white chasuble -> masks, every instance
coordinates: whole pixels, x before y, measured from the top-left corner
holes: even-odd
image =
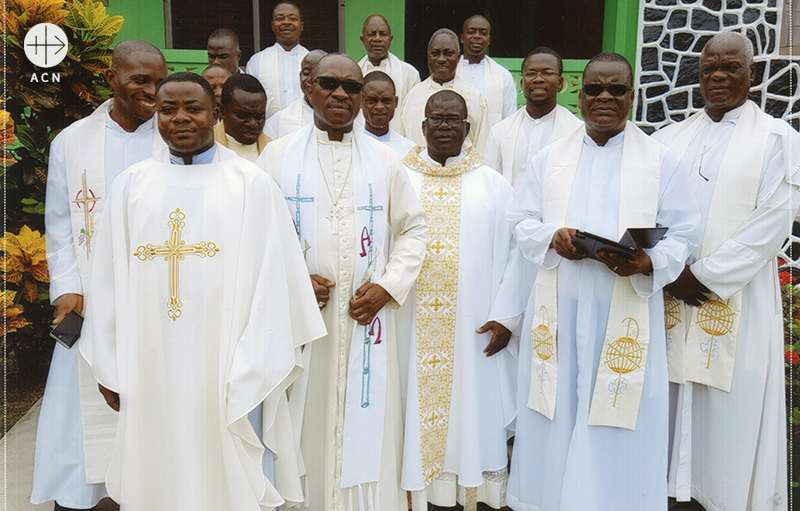
[[[111,185],[107,169],[108,155],[106,149],[107,124],[114,99],[105,102],[80,124],[75,125],[75,129],[65,131],[65,155],[68,168],[67,177],[67,190],[72,200],[70,209],[73,243],[77,253],[77,263],[84,289],[84,298],[92,292],[89,286],[93,258],[92,249],[92,240],[102,214]],[[97,383],[89,367],[81,357],[77,357],[84,442],[84,455],[86,463],[86,480],[90,483],[100,483],[104,481],[117,427],[117,414],[109,408],[97,390]],[[166,146],[157,130],[155,116],[145,123],[153,127],[152,152],[160,150]]]
[[[314,113],[313,110],[303,97],[290,103],[286,108],[277,112],[270,117],[265,124],[264,133],[272,139],[276,139],[293,133],[312,121]]]
[[[645,366],[649,336],[648,298],[637,295],[628,278],[615,277],[605,343],[595,385],[589,417],[589,424],[635,429],[645,374]],[[536,306],[531,335],[533,346],[532,372],[539,376],[531,381],[528,406],[552,420],[555,412],[556,390],[558,378],[558,335],[557,282],[558,268],[539,270],[535,286]],[[631,124],[627,124],[625,134],[627,139],[623,147],[620,177],[618,239],[630,227],[655,227],[660,175],[660,162],[646,155],[658,150],[657,144],[651,141]],[[584,130],[575,134],[558,142],[547,163],[544,176],[548,198],[544,204],[543,221],[557,225],[565,225],[575,174],[583,145]]]
[[[266,114],[268,118],[286,107],[293,101],[297,99],[302,99],[303,93],[300,89],[300,80],[299,76],[302,60],[308,53],[308,49],[299,44],[287,52],[277,41],[275,44],[253,55],[248,62],[246,72],[258,78],[267,92],[269,100]]]
[[[406,496],[399,488],[402,436],[400,393],[394,309],[406,299],[421,266],[428,235],[424,212],[394,151],[355,128],[340,141],[331,141],[326,134],[311,124],[292,135],[269,143],[257,162],[281,185],[290,214],[297,224],[300,245],[305,253],[310,271],[334,282],[327,305],[321,310],[329,335],[303,349],[308,370],[293,388],[290,398],[293,422],[298,431],[306,472],[306,509],[400,511],[406,504]],[[350,301],[366,278],[382,287],[393,297],[368,330],[350,317]]]
[[[519,188],[524,178],[526,169],[533,157],[545,146],[579,129],[584,124],[572,112],[560,105],[556,105],[552,111],[539,119],[532,119],[524,106],[491,128],[487,140],[485,154],[487,165],[501,173],[512,185],[515,189]]]
[[[107,476],[108,493],[125,509],[162,509],[269,510],[284,503],[283,497],[263,474],[262,461],[266,447],[288,461],[296,458],[284,392],[301,371],[299,346],[323,335],[325,331],[280,191],[258,168],[218,144],[212,164],[170,165],[167,151],[133,166],[116,179],[99,232],[86,323],[80,349],[100,384],[120,394],[119,428]],[[263,404],[263,438],[259,438],[248,419],[248,413]],[[291,480],[276,480],[276,486],[298,486],[300,474],[295,472]]]
[[[571,135],[545,148],[534,157],[509,214],[517,244],[526,258],[540,267],[537,280],[549,269],[557,268],[557,312],[549,312],[549,324],[541,319],[541,305],[547,305],[536,288],[529,298],[520,344],[514,454],[509,479],[507,501],[511,509],[561,511],[583,510],[666,511],[668,428],[668,385],[661,287],[677,278],[684,266],[686,255],[698,245],[700,216],[687,188],[686,171],[679,166],[677,156],[665,146],[650,140],[629,123],[625,130],[599,147],[589,136]],[[643,205],[623,181],[627,168],[652,169],[650,161],[658,161],[657,179],[656,218],[649,221],[669,228],[665,238],[647,252],[654,268],[651,276],[640,274],[621,279],[598,261],[587,259],[574,261],[561,258],[549,247],[556,230],[566,226],[617,240],[626,217],[640,225],[652,205]],[[552,420],[527,406],[540,390],[541,358],[535,347],[541,339],[532,337],[540,323],[552,330],[555,319],[557,382]],[[569,190],[556,194],[558,175],[548,170],[548,163],[571,157],[556,148],[573,145],[575,136],[583,142]],[[615,311],[619,281],[628,281],[637,297],[648,297],[646,321],[637,313]],[[567,209],[563,224],[549,223],[541,218],[557,207]],[[650,331],[645,356],[642,352],[642,333]],[[639,392],[635,372],[642,371],[644,379]],[[592,423],[609,423],[609,415],[617,427],[596,426]],[[639,400],[634,409],[625,408],[626,400]],[[632,413],[636,414],[634,429],[627,429]],[[641,147],[633,149],[634,161],[624,160],[632,157],[628,142]],[[642,195],[650,197],[649,186],[642,187]],[[546,342],[537,349],[547,355]],[[614,416],[623,415],[624,423]]]
[[[492,335],[475,332],[486,321],[498,298],[507,262],[519,262],[520,253],[514,250],[506,212],[514,191],[500,175],[482,163],[482,158],[474,148],[448,159],[443,166],[432,160],[425,150],[416,147],[404,160],[413,186],[420,196],[431,223],[431,238],[426,259],[416,285],[415,300],[407,302],[399,312],[399,336],[410,339],[402,487],[411,491],[413,510],[426,510],[428,502],[445,508],[460,504],[473,511],[480,500],[495,508],[504,507],[507,478],[507,429],[513,421],[516,378],[516,341],[489,358],[483,352]]]
[[[488,130],[503,119],[504,101],[505,96],[504,91],[504,72],[508,74],[507,70],[488,56],[484,56],[482,61],[483,73],[483,88],[475,87],[479,89],[486,99],[488,110],[487,112]],[[465,59],[462,54],[456,69],[456,75],[465,80],[464,73]]]

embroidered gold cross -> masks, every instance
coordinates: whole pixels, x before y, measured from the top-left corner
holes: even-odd
[[[87,187],[86,170],[85,168],[82,175],[82,189],[78,196],[72,202],[78,205],[78,207],[83,209],[84,215],[85,227],[84,227],[86,243],[85,243],[87,258],[89,258],[90,250],[90,244],[92,236],[90,217],[90,212],[96,202],[100,200],[100,197],[96,197]],[[92,197],[88,197],[90,193]]]
[[[440,254],[442,249],[446,248],[446,244],[445,246],[441,241],[442,240],[437,240],[436,243],[431,245],[431,248],[435,250],[438,256],[438,254]]]
[[[441,361],[441,359],[435,354],[429,359],[428,364],[432,367],[434,367],[438,365]]]
[[[427,422],[429,422],[431,426],[441,417],[435,412],[434,412],[428,417]]]
[[[435,193],[434,191],[434,195],[436,195],[439,200],[441,200],[448,195],[448,193],[443,187],[439,187]]]
[[[441,308],[444,304],[444,303],[440,301],[438,297],[436,297],[432,302],[431,300],[430,305],[434,310],[436,312],[438,312],[440,307]]]
[[[206,256],[213,257],[219,250],[213,242],[207,243],[203,241],[189,246],[181,237],[182,229],[185,225],[185,214],[177,209],[169,215],[170,220],[168,224],[171,229],[170,239],[163,245],[154,246],[151,244],[139,246],[133,255],[142,260],[151,260],[156,256],[162,256],[169,262],[169,285],[170,299],[168,303],[168,316],[174,321],[180,316],[182,303],[179,296],[179,263],[188,254],[196,255],[202,258]]]

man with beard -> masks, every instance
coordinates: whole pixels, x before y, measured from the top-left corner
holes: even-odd
[[[456,70],[459,60],[459,44],[457,35],[449,29],[439,29],[432,36],[428,45],[428,63],[431,75],[411,90],[403,102],[400,115],[402,126],[400,133],[421,146],[425,146],[426,142],[422,128],[422,122],[425,116],[425,106],[429,97],[438,90],[452,90],[462,96],[467,103],[469,120],[471,128],[466,140],[482,152],[488,131],[487,116],[488,109],[486,100],[481,92],[456,75]]]
[[[582,123],[572,112],[557,103],[557,94],[564,81],[562,60],[556,52],[547,47],[540,47],[533,50],[523,61],[520,84],[527,103],[514,114],[492,127],[489,133],[485,153],[487,165],[502,173],[515,189],[519,188],[531,159],[545,146],[581,127]]]
[[[222,90],[220,117],[220,122],[214,127],[214,136],[216,141],[234,151],[237,155],[255,163],[255,161],[270,139],[263,131],[265,120],[266,100],[266,93],[258,80],[250,75],[240,73],[229,78]]]
[[[481,15],[474,15],[464,22],[460,39],[463,46],[463,55],[456,72],[462,79],[483,93],[488,105],[488,124],[489,128],[513,114],[517,107],[517,93],[513,77],[509,71],[485,54],[491,41],[491,27],[489,21]]]

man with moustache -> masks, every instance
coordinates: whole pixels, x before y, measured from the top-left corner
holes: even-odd
[[[454,32],[448,29],[439,29],[432,36],[428,45],[428,63],[431,74],[427,79],[414,87],[403,101],[400,118],[402,126],[399,132],[419,145],[424,147],[426,143],[422,129],[425,108],[428,98],[434,93],[440,90],[452,90],[462,96],[467,103],[470,126],[470,131],[466,139],[482,153],[488,131],[488,109],[486,100],[481,92],[456,75],[460,52],[458,38]]]
[[[83,313],[84,299],[90,295],[89,275],[98,247],[93,235],[100,222],[112,181],[125,167],[147,158],[164,143],[156,131],[154,120],[156,84],[168,74],[165,58],[156,47],[146,41],[130,39],[119,42],[113,49],[111,68],[104,73],[114,96],[89,115],[66,128],[51,143],[45,209],[45,225],[51,301],[55,305],[54,324],[60,323],[69,312]],[[78,355],[78,345],[68,349],[56,343],[40,412],[36,442],[32,504],[40,504],[54,499],[56,510],[93,508],[106,494],[104,480],[117,423],[117,416],[106,407],[89,368]]]
[[[272,10],[272,30],[276,37],[277,41],[274,45],[255,54],[250,58],[246,66],[246,72],[258,78],[268,93],[269,100],[267,115],[268,117],[285,108],[295,100],[302,98],[303,92],[297,79],[302,60],[309,51],[298,43],[303,30],[303,24],[300,11],[296,4],[289,0],[280,0]]]
[[[330,54],[320,59],[305,87],[315,112],[314,121],[293,135],[270,143],[257,162],[279,183],[295,222],[298,240],[303,251],[329,335],[303,350],[305,375],[292,389],[290,404],[295,427],[300,428],[300,445],[307,473],[307,510],[360,510],[407,511],[406,493],[399,488],[402,447],[401,392],[394,310],[406,300],[424,259],[428,230],[424,211],[395,152],[352,126],[360,108],[363,79],[358,64],[346,54]]]
[[[108,491],[124,510],[199,509],[226,511],[260,511],[282,505],[285,500],[263,473],[265,450],[281,450],[281,460],[296,461],[285,391],[300,372],[300,346],[325,334],[323,325],[280,190],[261,169],[213,141],[213,91],[205,80],[193,73],[175,73],[160,82],[156,96],[159,131],[168,147],[126,170],[115,180],[105,219],[99,229],[96,261],[91,276],[94,291],[89,304],[80,353],[90,364],[109,406],[119,412],[118,434],[107,476]],[[266,429],[259,435],[250,422],[253,409]]]
[[[463,55],[457,66],[456,74],[483,93],[488,105],[488,124],[489,128],[513,114],[517,107],[517,92],[513,77],[509,71],[485,54],[491,41],[491,27],[489,21],[481,15],[474,15],[464,22],[460,38],[463,46]]]
[[[761,111],[747,96],[755,74],[752,43],[740,33],[724,32],[709,39],[701,53],[699,69],[700,91],[705,101],[705,108],[682,122],[660,130],[654,136],[674,149],[691,172],[689,182],[699,205],[706,229],[701,245],[689,255],[680,278],[665,288],[669,295],[665,298],[671,312],[668,339],[674,431],[669,476],[669,495],[687,503],[693,497],[708,510],[742,511],[754,509],[788,510],[786,448],[783,320],[776,258],[790,231],[800,201],[798,167],[800,163],[800,137],[790,125]],[[712,335],[704,318],[721,316],[730,321]]]
[[[239,156],[255,163],[255,161],[270,139],[263,131],[267,98],[263,88],[257,79],[249,75],[242,73],[233,76],[228,80],[222,90],[221,99],[220,122],[214,127],[214,139],[225,147],[231,149]]]
[[[390,26],[385,17],[379,14],[373,14],[364,21],[360,38],[368,54],[359,61],[364,77],[373,71],[380,71],[389,75],[394,83],[398,100],[398,105],[402,105],[402,100],[414,86],[420,83],[419,72],[411,65],[401,60],[389,51],[393,37]],[[400,123],[399,118],[393,121],[392,129],[397,129]]]
[[[239,63],[241,57],[241,53],[238,36],[233,30],[225,28],[221,28],[214,31],[209,37],[207,41],[207,46],[208,60],[210,65],[216,64],[225,67],[232,75],[240,72]]]
[[[416,147],[403,160],[429,219],[446,219],[431,223],[431,242],[417,282],[415,296],[399,311],[401,339],[409,339],[409,366],[402,487],[410,491],[413,510],[427,511],[429,503],[448,508],[460,503],[466,511],[476,511],[479,500],[496,509],[504,507],[508,472],[507,429],[515,418],[516,343],[508,347],[511,331],[498,321],[486,321],[492,317],[508,318],[504,323],[516,324],[523,313],[516,293],[501,297],[504,271],[513,286],[518,277],[517,268],[521,255],[512,242],[507,212],[515,191],[497,172],[486,166],[474,146],[465,151],[461,146],[469,128],[465,101],[453,91],[438,91],[428,100],[424,124],[427,148]],[[516,309],[509,312],[501,310],[509,306]]]
[[[700,241],[700,214],[687,185],[687,173],[672,150],[647,136],[627,120],[633,104],[632,70],[626,59],[617,53],[600,53],[585,67],[579,101],[585,127],[545,148],[534,157],[509,214],[516,241],[524,256],[539,266],[534,289],[528,303],[520,346],[516,433],[507,500],[514,511],[541,509],[552,511],[667,511],[668,393],[664,309],[661,288],[682,272],[685,258]],[[664,237],[648,250],[640,248],[630,259],[603,249],[593,258],[574,244],[578,230],[616,241],[630,227],[654,228],[659,225],[669,228]]]
[[[263,131],[274,140],[295,132],[313,120],[313,110],[305,91],[312,69],[320,59],[328,53],[322,50],[316,49],[311,51],[303,58],[300,73],[300,82],[303,93],[302,97],[290,103],[287,107],[268,118]]]
[[[527,103],[514,114],[493,126],[489,132],[485,153],[487,165],[499,171],[516,189],[520,187],[528,165],[535,154],[544,147],[581,127],[582,123],[572,112],[557,103],[557,94],[564,81],[562,60],[556,52],[546,47],[540,47],[533,50],[523,61],[520,84]]]
[[[394,118],[398,100],[395,90],[394,82],[390,76],[380,71],[374,71],[364,76],[364,87],[362,93],[363,98],[362,111],[365,123],[364,127],[367,134],[390,146],[401,159],[416,145],[412,141],[404,137],[391,128],[391,122]]]

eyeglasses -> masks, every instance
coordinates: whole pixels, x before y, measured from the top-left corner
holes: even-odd
[[[530,78],[535,78],[539,76],[543,78],[551,78],[559,75],[555,70],[550,69],[546,69],[539,71],[531,69],[525,71],[524,76]]]
[[[627,85],[615,84],[605,86],[598,84],[584,84],[582,90],[587,96],[594,97],[599,96],[606,89],[609,93],[609,94],[615,97],[622,97],[629,91],[633,89]]]
[[[349,80],[341,80],[331,77],[324,77],[317,77],[313,82],[318,82],[321,88],[326,90],[335,91],[341,86],[345,93],[352,95],[360,93],[363,87],[363,84],[357,81],[348,79]]]
[[[435,127],[441,126],[443,123],[447,125],[452,128],[457,128],[461,127],[463,123],[468,120],[455,117],[436,117],[425,117],[430,126]]]

